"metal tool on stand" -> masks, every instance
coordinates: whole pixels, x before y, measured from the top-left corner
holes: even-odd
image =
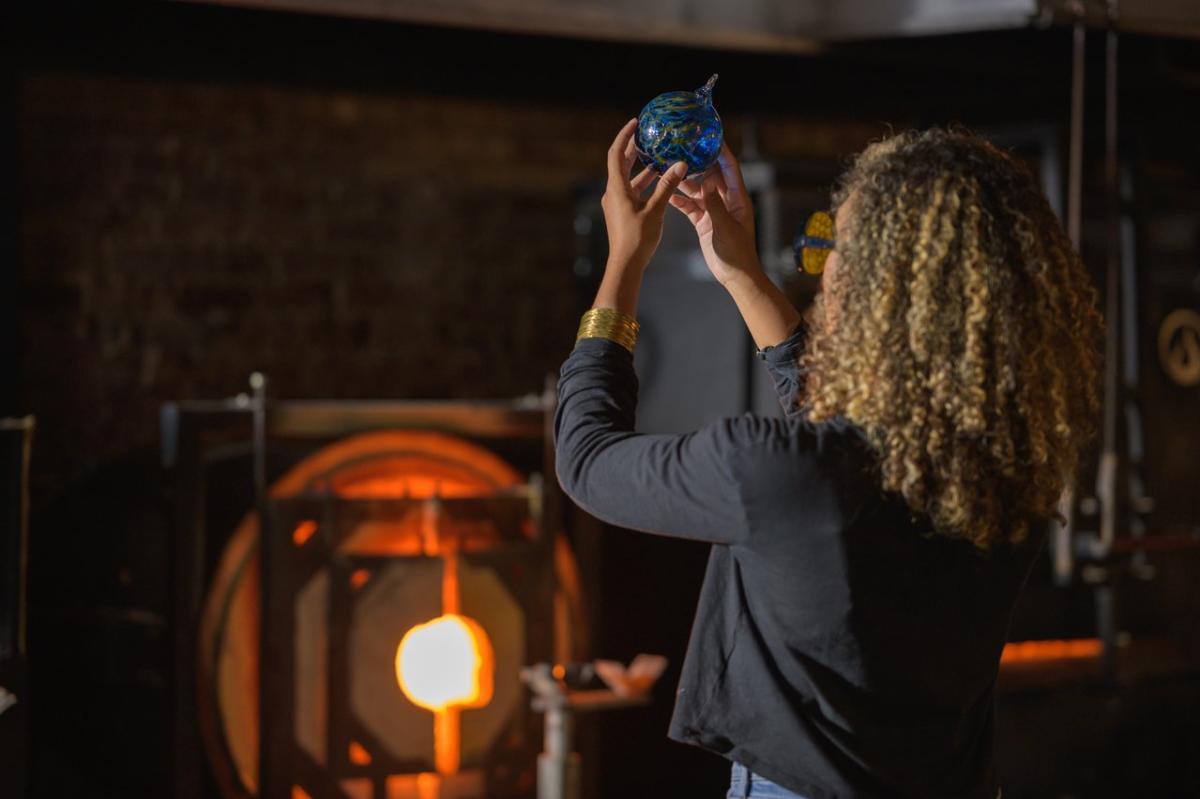
[[[538,758],[537,799],[577,799],[581,796],[580,755],[572,750],[574,713],[635,707],[650,704],[649,690],[667,667],[667,659],[660,656],[639,654],[628,668],[617,662],[602,660],[585,663],[555,664],[541,663],[522,669],[522,679],[533,691],[532,709],[545,714],[543,751]],[[606,689],[583,689],[572,687],[585,685],[597,676],[607,685]]]

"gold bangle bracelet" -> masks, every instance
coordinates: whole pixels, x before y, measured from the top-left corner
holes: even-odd
[[[576,341],[586,338],[603,338],[613,341],[632,353],[636,342],[640,325],[631,317],[612,308],[595,308],[586,312],[581,319]]]

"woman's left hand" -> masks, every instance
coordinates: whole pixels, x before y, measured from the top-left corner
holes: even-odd
[[[753,280],[763,275],[757,252],[754,213],[738,161],[727,143],[723,143],[717,161],[718,169],[711,170],[700,186],[682,185],[680,194],[669,198],[669,203],[685,214],[694,227],[706,262],[714,277],[725,287],[732,288],[733,283],[744,278]]]
[[[617,135],[608,151],[608,180],[606,190],[601,200],[609,241],[608,269],[632,269],[640,271],[647,266],[661,240],[665,211],[670,197],[687,173],[687,165],[681,162],[674,164],[660,179],[652,194],[643,200],[642,194],[653,183],[656,173],[647,167],[630,180],[629,174],[636,156],[633,139],[637,118],[629,120]]]

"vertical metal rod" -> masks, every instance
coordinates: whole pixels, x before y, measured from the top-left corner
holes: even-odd
[[[1093,592],[1096,616],[1097,632],[1102,644],[1101,657],[1101,670],[1102,680],[1109,685],[1116,683],[1117,673],[1116,655],[1118,642],[1116,588],[1110,584],[1096,586]]]
[[[23,434],[20,469],[20,477],[18,545],[18,586],[16,651],[19,658],[27,657],[28,574],[29,524],[29,475],[33,441],[36,425],[34,416],[27,416],[19,422],[23,425]]]
[[[1073,546],[1072,512],[1075,504],[1075,486],[1067,483],[1059,499],[1057,510],[1066,521],[1062,523],[1054,523],[1051,529],[1051,548],[1053,577],[1056,585],[1065,586],[1071,584],[1075,571],[1075,552]]]
[[[1077,252],[1081,246],[1083,124],[1085,107],[1086,45],[1086,28],[1083,21],[1083,11],[1081,6],[1077,10],[1078,18],[1074,26],[1069,147],[1068,158],[1068,184],[1066,215],[1068,234]],[[1075,568],[1075,556],[1072,517],[1075,500],[1075,485],[1066,485],[1059,499],[1058,510],[1066,522],[1053,525],[1051,533],[1054,579],[1058,585],[1070,584]]]
[[[1071,110],[1070,129],[1067,220],[1069,236],[1077,251],[1081,247],[1082,163],[1083,143],[1083,122],[1085,107],[1085,98],[1084,94],[1086,67],[1085,61],[1086,29],[1081,17],[1074,25]]]
[[[269,601],[272,591],[270,537],[273,531],[269,519],[266,490],[266,462],[265,447],[266,431],[265,406],[266,378],[260,372],[253,372],[249,381],[252,392],[252,445],[253,449],[252,476],[255,494],[255,506],[259,517],[260,607],[264,622],[268,617],[273,604]],[[275,770],[279,768],[269,736],[274,729],[272,720],[276,711],[271,700],[272,692],[261,689],[259,703],[259,796],[268,799],[278,797],[282,789],[277,783]],[[266,686],[269,675],[270,649],[269,624],[263,623],[260,662],[260,685]]]
[[[1119,347],[1121,338],[1120,211],[1120,180],[1117,141],[1117,59],[1116,0],[1109,0],[1106,44],[1105,141],[1106,238],[1106,305],[1103,450],[1098,475],[1098,494],[1101,504],[1099,555],[1109,554],[1116,535],[1118,504],[1117,483],[1120,459],[1117,442],[1119,406],[1124,400],[1119,391],[1121,376]],[[1116,588],[1110,584],[1096,588],[1095,595],[1098,626],[1103,647],[1102,660],[1105,680],[1110,684],[1116,681],[1116,654],[1118,627]]]
[[[566,707],[562,695],[550,700],[544,712],[544,751],[538,757],[538,799],[579,799],[581,794],[580,775],[580,756],[572,751],[573,720],[570,709]]]
[[[266,436],[265,410],[266,378],[261,372],[253,372],[250,377],[250,385],[253,392],[253,474],[256,504],[261,514],[265,512],[266,492],[265,440]],[[260,520],[260,530],[265,530],[266,519],[264,515]]]
[[[1106,39],[1105,154],[1106,228],[1106,306],[1103,442],[1097,490],[1101,504],[1100,533],[1100,556],[1109,552],[1117,534],[1118,500],[1116,486],[1119,468],[1118,431],[1119,406],[1122,401],[1120,394],[1121,287],[1120,270],[1120,184],[1117,138],[1117,61],[1116,0],[1109,0],[1109,26]]]

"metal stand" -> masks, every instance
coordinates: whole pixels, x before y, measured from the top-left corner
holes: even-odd
[[[1095,533],[1075,533],[1070,524],[1074,493],[1069,486],[1059,506],[1069,523],[1052,536],[1056,582],[1065,586],[1075,574],[1078,558],[1086,561],[1080,570],[1086,581],[1093,584],[1097,618],[1097,633],[1103,644],[1103,677],[1108,684],[1115,681],[1118,622],[1116,611],[1114,577],[1108,563],[1122,527],[1126,526],[1123,504],[1128,492],[1119,490],[1119,481],[1128,474],[1124,467],[1125,453],[1120,441],[1119,407],[1122,403],[1120,341],[1129,320],[1122,320],[1119,162],[1117,132],[1117,3],[1113,0],[1105,2],[1107,33],[1105,83],[1105,212],[1107,225],[1105,287],[1105,358],[1102,449],[1096,475],[1095,498],[1084,500],[1098,512],[1099,530]],[[1076,250],[1082,246],[1083,125],[1086,70],[1085,52],[1087,24],[1085,3],[1071,3],[1074,19],[1069,185],[1067,228]]]
[[[581,756],[573,750],[574,714],[580,712],[610,710],[648,705],[650,701],[649,688],[661,673],[661,668],[632,694],[611,690],[572,690],[570,686],[585,684],[598,676],[595,663],[569,664],[555,664],[540,663],[522,670],[522,679],[533,691],[532,709],[545,714],[543,751],[538,758],[537,799],[581,799]],[[660,659],[663,667],[666,659]]]

